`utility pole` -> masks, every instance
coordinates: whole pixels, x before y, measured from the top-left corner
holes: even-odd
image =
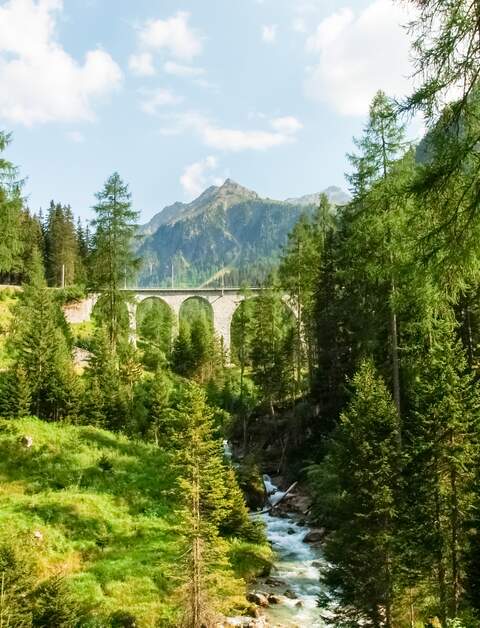
[[[65,264],[62,264],[61,269],[61,287],[64,288],[65,288]]]
[[[174,261],[172,257],[171,266],[171,287],[173,290],[174,286]]]

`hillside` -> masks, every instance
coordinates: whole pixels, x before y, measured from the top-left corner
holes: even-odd
[[[38,561],[44,577],[57,573],[65,575],[76,599],[90,611],[91,621],[85,625],[99,627],[118,625],[111,620],[127,612],[134,617],[138,628],[154,626],[176,626],[180,595],[179,561],[182,554],[182,522],[179,518],[176,481],[168,454],[157,447],[92,427],[81,427],[48,423],[34,419],[0,420],[0,544],[14,540],[16,545],[28,548]],[[227,567],[219,574],[224,610],[241,610],[244,600],[245,583]],[[229,542],[229,554],[233,563],[242,561],[243,549],[253,558],[261,549],[233,540]],[[32,439],[31,447],[25,442],[26,436]]]
[[[190,204],[175,203],[154,216],[150,222],[141,228],[143,238],[138,251],[143,258],[143,265],[140,277],[140,286],[170,286],[173,281],[176,286],[199,286],[211,280],[220,283],[223,274],[226,285],[239,285],[243,280],[253,284],[262,280],[278,257],[291,229],[302,213],[312,211],[318,202],[319,194],[281,201],[261,198],[257,193],[243,187],[228,178],[222,186],[209,188]],[[348,202],[348,196],[338,188],[330,187],[325,191],[334,205]]]

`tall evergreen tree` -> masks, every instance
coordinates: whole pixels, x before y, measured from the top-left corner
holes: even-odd
[[[71,351],[71,340],[62,310],[46,287],[39,253],[37,252],[30,270],[29,282],[25,285],[14,314],[13,332],[9,338],[9,350],[13,359],[13,372],[28,382],[28,394],[25,387],[18,389],[18,404],[26,405],[26,399],[30,398],[30,412],[42,418],[54,420],[76,416],[78,399],[78,385],[73,366]]]
[[[414,412],[406,425],[407,445],[405,449],[407,460],[405,471],[405,524],[402,529],[408,534],[403,547],[408,550],[410,561],[405,561],[413,570],[418,569],[423,577],[432,578],[436,588],[437,612],[445,628],[448,619],[457,617],[464,592],[466,551],[468,546],[468,525],[474,498],[475,469],[478,462],[478,429],[480,414],[480,398],[477,384],[468,372],[465,357],[455,336],[452,322],[438,320],[433,327],[429,348],[416,366]]]
[[[126,307],[129,297],[124,289],[135,276],[139,263],[133,252],[133,241],[137,230],[136,221],[139,213],[132,209],[128,187],[121,179],[118,173],[113,173],[106,182],[102,191],[96,195],[98,201],[94,208],[96,216],[92,223],[95,229],[92,239],[92,248],[90,268],[90,290],[99,292],[98,310],[108,330],[108,338],[113,349],[117,346],[124,324],[122,314]]]
[[[370,107],[369,120],[362,137],[354,142],[361,153],[350,155],[349,159],[355,170],[350,181],[359,194],[353,201],[359,202],[362,213],[361,219],[373,236],[369,241],[370,246],[374,245],[377,250],[372,250],[374,264],[369,270],[379,280],[387,268],[388,275],[386,279],[388,287],[386,296],[389,306],[389,319],[390,353],[393,395],[399,414],[401,403],[399,355],[398,346],[398,325],[396,297],[397,286],[395,256],[397,242],[394,231],[399,199],[397,190],[392,184],[392,173],[397,161],[405,150],[404,129],[398,121],[391,101],[380,91],[375,96]]]
[[[70,207],[51,201],[45,225],[46,272],[49,285],[62,287],[73,285],[75,281],[83,276],[83,271],[73,214]]]
[[[336,607],[334,625],[362,625],[391,628],[394,624],[396,590],[398,579],[398,566],[395,548],[396,520],[396,497],[399,475],[397,440],[398,420],[396,409],[383,381],[378,375],[371,362],[366,361],[360,367],[353,380],[353,396],[341,419],[332,441],[329,455],[322,467],[310,469],[310,477],[316,487],[316,498],[325,509],[326,521],[333,529],[326,540],[325,555],[330,564],[326,572],[325,581],[334,596]]]
[[[11,279],[22,270],[21,259],[23,248],[23,243],[21,226],[22,212],[21,183],[18,179],[17,169],[8,161],[1,157],[1,155],[9,144],[11,139],[10,135],[0,131],[0,223],[3,235],[0,239],[0,278]]]
[[[274,408],[276,403],[292,396],[294,375],[292,366],[295,362],[294,345],[291,341],[294,322],[278,292],[272,289],[264,289],[255,300],[254,307],[252,330],[252,339],[250,347],[250,358],[252,366],[252,376],[254,381],[259,387],[272,415],[276,412]]]

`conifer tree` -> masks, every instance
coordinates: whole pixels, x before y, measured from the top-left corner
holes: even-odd
[[[171,361],[173,371],[186,377],[192,374],[194,364],[192,352],[189,326],[181,321],[179,335],[174,339]]]
[[[21,378],[30,391],[19,388],[21,380],[18,380],[17,393],[17,402],[23,406],[30,396],[30,413],[43,418],[57,420],[68,416],[72,417],[76,415],[78,399],[78,382],[74,371],[67,325],[60,307],[46,287],[40,257],[37,251],[30,272],[29,283],[25,285],[14,314],[13,330],[9,340],[9,347],[13,360],[13,373],[22,374]]]
[[[149,389],[148,400],[148,435],[155,443],[158,446],[168,447],[171,435],[170,432],[171,427],[168,418],[169,402],[172,390],[172,386],[171,382],[163,371],[159,369],[154,373]]]
[[[398,349],[397,286],[397,267],[395,260],[397,240],[396,235],[396,221],[399,211],[399,201],[398,191],[393,184],[392,172],[397,161],[405,150],[404,129],[397,120],[392,103],[381,90],[375,96],[370,107],[369,120],[362,137],[354,142],[361,153],[349,155],[349,159],[355,171],[350,180],[358,195],[353,201],[365,209],[359,213],[361,222],[365,227],[357,237],[364,237],[364,231],[368,228],[369,236],[367,240],[373,263],[369,269],[365,255],[365,268],[375,281],[385,277],[388,287],[385,297],[389,307],[389,328],[390,350],[393,395],[399,414],[401,402],[399,353]]]
[[[90,289],[101,293],[97,306],[102,319],[107,327],[110,344],[115,349],[126,321],[122,316],[128,301],[128,294],[123,290],[135,276],[139,263],[133,252],[133,241],[137,231],[136,222],[138,213],[132,209],[128,187],[121,179],[118,173],[113,173],[106,182],[102,191],[97,194],[97,203],[94,207],[96,217],[92,223],[95,229],[92,239],[92,246],[90,269]]]
[[[252,329],[252,339],[250,349],[250,358],[252,365],[252,374],[254,381],[261,389],[264,399],[268,404],[271,414],[274,415],[274,404],[289,397],[293,391],[293,374],[291,366],[294,362],[294,346],[291,342],[293,325],[292,318],[289,314],[278,293],[271,289],[266,289],[255,299]]]
[[[210,625],[215,615],[215,603],[211,593],[211,573],[212,565],[221,562],[221,545],[218,539],[218,533],[221,526],[232,522],[232,503],[224,478],[224,466],[221,442],[213,436],[213,413],[206,403],[205,393],[194,383],[187,383],[181,391],[170,413],[172,432],[171,447],[176,448],[179,474],[179,486],[184,508],[184,527],[187,556],[185,568],[187,609],[183,624],[186,628],[197,628],[203,625]]]
[[[464,559],[468,545],[467,532],[471,508],[474,503],[474,486],[476,466],[478,462],[478,429],[480,414],[480,398],[477,384],[468,372],[465,357],[455,336],[452,322],[439,320],[433,325],[430,347],[416,366],[414,412],[407,426],[408,444],[406,451],[408,463],[404,474],[406,483],[405,530],[407,537],[405,545],[411,557],[410,566],[421,568],[422,575],[433,576],[436,589],[437,611],[443,626],[447,626],[447,619],[457,617],[463,593],[466,566]]]
[[[72,211],[70,207],[51,201],[45,225],[46,272],[49,284],[53,286],[66,286],[73,285],[76,279],[82,276],[83,272],[81,264],[77,234]]]
[[[18,274],[22,270],[21,263],[21,257],[23,249],[23,242],[21,225],[22,215],[21,183],[18,179],[17,169],[8,161],[1,157],[1,153],[6,149],[11,139],[10,135],[0,131],[0,221],[2,237],[0,239],[0,277],[10,280],[14,274]]]
[[[121,379],[119,358],[118,353],[113,351],[108,338],[107,331],[101,327],[96,329],[89,365],[85,372],[86,382],[86,391],[83,406],[83,414],[90,421],[97,425],[111,429],[121,429],[125,427],[128,411],[128,405]]]
[[[353,378],[353,396],[342,416],[332,441],[329,456],[319,472],[311,471],[311,477],[325,482],[325,478],[332,478],[328,491],[317,485],[317,500],[327,504],[327,522],[333,529],[327,538],[325,554],[330,564],[325,576],[325,581],[332,593],[337,604],[335,621],[347,624],[361,621],[363,625],[391,628],[394,624],[396,586],[398,581],[398,567],[395,549],[396,519],[396,495],[399,478],[397,439],[398,421],[396,409],[384,383],[375,370],[371,362],[365,361]]]

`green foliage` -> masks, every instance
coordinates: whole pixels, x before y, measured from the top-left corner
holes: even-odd
[[[22,270],[21,256],[23,252],[23,243],[21,226],[22,216],[22,200],[20,192],[21,184],[18,180],[16,168],[8,161],[0,157],[0,222],[2,230],[2,237],[0,243],[0,277],[10,276]],[[0,131],[0,156],[11,141],[10,135]]]
[[[45,264],[46,275],[49,285],[62,287],[71,286],[76,283],[83,283],[85,279],[85,271],[81,254],[73,213],[70,206],[63,206],[59,203],[51,201],[47,216],[44,224]]]
[[[255,300],[253,325],[251,330],[252,338],[250,345],[250,358],[252,366],[252,378],[262,392],[263,399],[267,402],[271,413],[274,414],[274,404],[292,396],[294,385],[294,372],[293,368],[295,352],[295,329],[292,317],[277,291],[268,289],[261,292]]]
[[[363,620],[367,625],[380,626],[385,612],[385,626],[391,626],[398,578],[398,566],[395,554],[396,495],[399,478],[398,415],[385,385],[370,362],[363,362],[353,380],[353,396],[332,439],[330,452],[325,462],[325,473],[332,483],[328,494],[317,493],[317,499],[325,500],[325,513],[333,529],[326,542],[324,554],[331,565],[324,576],[340,605],[335,612],[335,622]],[[312,480],[316,473],[314,468]]]
[[[97,194],[97,204],[94,208],[96,216],[92,224],[95,229],[91,245],[89,283],[91,290],[102,292],[97,304],[99,320],[107,327],[109,340],[114,348],[128,326],[128,320],[122,315],[129,298],[122,290],[134,277],[140,263],[133,254],[132,247],[137,228],[135,223],[139,214],[132,209],[127,185],[123,183],[118,173],[113,173],[106,182],[102,191]]]
[[[5,379],[2,388],[1,401],[3,416],[33,413],[40,417],[55,420],[76,415],[78,399],[78,387],[71,356],[71,338],[62,311],[45,285],[38,257],[30,269],[31,280],[29,284],[25,285],[14,311],[13,332],[9,338],[9,349],[13,362],[10,373]]]
[[[33,545],[30,543],[29,551],[21,550],[12,542],[4,543],[0,547],[0,624],[8,628],[46,628],[50,626],[61,628],[75,628],[81,624],[82,618],[86,617],[86,612],[72,594],[69,587],[62,576],[57,574],[42,580],[39,573],[39,569],[35,562]]]
[[[146,299],[137,306],[137,323],[138,345],[143,351],[143,361],[146,367],[154,371],[165,364],[171,353],[172,349],[173,325],[173,315],[169,306],[164,302],[158,299]]]

